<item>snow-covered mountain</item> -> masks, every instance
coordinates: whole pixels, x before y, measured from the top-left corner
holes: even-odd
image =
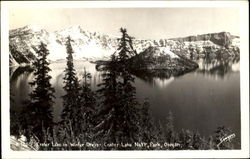
[[[107,59],[112,54],[116,51],[119,37],[93,32],[87,31],[79,26],[75,26],[62,30],[54,32],[48,32],[45,30],[35,26],[27,26],[20,28],[9,31],[10,61],[10,66],[31,63],[36,57],[36,51],[40,43],[43,42],[46,44],[50,53],[47,59],[54,61],[64,59],[66,58],[66,50],[65,43],[68,36],[70,36],[72,40],[72,47],[75,53],[73,55],[75,59],[89,59],[94,60]],[[207,38],[203,39],[199,38],[195,39],[189,38],[167,39],[155,40],[150,40],[134,39],[133,44],[134,48],[138,54],[150,47],[157,47],[160,54],[168,54],[171,58],[176,58],[178,53],[185,51],[188,53],[189,47],[194,47],[198,50],[202,51],[205,46],[210,46],[214,48],[220,48],[222,47],[218,41],[226,39],[228,40],[231,46],[235,46],[239,45],[239,37],[232,38],[228,32],[225,36],[219,36],[219,38],[213,38],[213,40]],[[227,39],[229,36],[229,40]]]
[[[41,41],[48,45],[47,46],[51,54],[47,57],[51,60],[54,61],[66,58],[66,50],[65,43],[68,36],[70,36],[72,40],[72,46],[75,53],[73,55],[75,59],[80,59],[84,58],[93,59],[99,59],[108,58],[111,54],[115,52],[117,46],[117,42],[118,37],[88,31],[84,31],[80,26],[76,26],[63,30],[50,33],[40,28],[33,26],[27,26],[18,29],[10,30],[9,34],[10,46],[10,60],[11,64],[29,63],[33,60],[36,55],[36,51]],[[143,51],[145,47],[151,46],[151,42],[142,40],[134,40],[136,45],[135,49],[139,52]]]
[[[11,30],[9,34],[10,34],[9,38],[10,42],[10,51],[13,58],[19,63],[24,63],[31,62],[33,58],[27,58],[27,60],[20,59],[20,57],[16,56],[15,52],[18,52],[26,57],[31,53],[36,56],[36,50],[41,42],[44,42],[47,46],[50,53],[48,58],[53,61],[67,58],[66,57],[66,50],[65,43],[68,36],[70,36],[72,40],[72,46],[75,52],[73,55],[75,59],[88,58],[102,58],[110,55],[110,52],[114,51],[116,40],[114,37],[110,37],[105,35],[98,34],[94,32],[83,31],[80,27],[72,27],[65,30],[49,33],[42,29],[32,26],[25,26],[25,27],[13,30]]]

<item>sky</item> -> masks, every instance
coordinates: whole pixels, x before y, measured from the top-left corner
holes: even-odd
[[[119,30],[120,26],[128,29],[128,34],[134,37],[144,39],[156,39],[167,38],[182,37],[192,35],[211,33],[225,31],[227,31],[234,35],[240,35],[240,23],[239,8],[221,8],[215,7],[213,8],[13,8],[9,10],[9,24],[10,30],[28,25],[34,25],[42,28],[50,32],[61,30],[73,26],[81,26],[84,30],[100,32],[101,33],[115,35],[120,35]]]

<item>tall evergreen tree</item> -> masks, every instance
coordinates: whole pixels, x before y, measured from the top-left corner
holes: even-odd
[[[74,68],[73,59],[73,50],[71,45],[71,41],[70,37],[67,38],[66,47],[68,56],[67,57],[67,66],[64,72],[65,72],[64,80],[64,84],[65,84],[63,88],[66,93],[62,98],[63,98],[63,108],[62,117],[63,121],[69,122],[70,121],[74,130],[76,130],[78,126],[77,124],[78,122],[79,111],[80,107],[79,102],[79,93],[80,89],[79,82],[77,77],[76,72]]]
[[[130,63],[129,58],[136,55],[136,53],[134,49],[133,48],[132,41],[132,37],[129,36],[126,29],[121,28],[120,30],[123,36],[119,39],[118,56],[119,75],[121,79],[119,82],[118,88],[119,96],[120,97],[119,102],[123,119],[123,131],[123,142],[133,142],[138,140],[139,122],[139,116],[137,106],[138,106],[138,102],[137,102],[135,97],[136,93],[136,89],[133,85],[134,81],[134,78],[130,72]]]
[[[92,131],[94,124],[94,118],[96,101],[95,97],[95,93],[91,90],[90,85],[91,74],[87,72],[85,68],[84,67],[83,82],[80,92],[80,97],[79,101],[80,105],[80,118],[78,119],[80,123],[79,127],[80,131],[80,134],[82,134],[83,139],[85,142],[87,141],[91,142],[91,138],[93,134]]]
[[[33,63],[35,71],[34,72],[35,80],[29,84],[33,87],[35,87],[33,91],[29,94],[30,98],[26,103],[27,104],[24,109],[21,115],[22,117],[21,121],[22,125],[22,129],[26,130],[26,134],[25,135],[29,138],[33,133],[40,141],[41,142],[45,142],[43,138],[42,130],[46,130],[52,126],[53,122],[53,118],[52,109],[54,94],[55,91],[50,82],[51,77],[48,73],[52,70],[49,67],[49,63],[47,59],[49,52],[44,43],[41,43],[38,50],[37,49],[37,54],[38,56],[35,62]]]
[[[118,143],[132,143],[138,140],[139,130],[139,114],[136,108],[138,104],[135,98],[135,87],[133,86],[134,78],[131,74],[129,68],[129,58],[135,55],[137,53],[133,50],[132,43],[132,38],[127,34],[126,29],[121,28],[122,37],[119,40],[118,52],[117,56],[112,55],[111,60],[106,66],[103,76],[104,76],[102,85],[100,84],[101,87],[98,91],[103,99],[101,104],[103,109],[100,112],[104,118],[97,127],[101,128],[103,133],[106,135],[107,140]]]
[[[118,76],[117,67],[117,60],[114,54],[111,57],[111,61],[108,62],[104,67],[102,77],[103,75],[102,83],[98,85],[101,88],[97,91],[100,96],[101,100],[100,110],[98,113],[99,117],[100,115],[101,117],[98,122],[100,123],[95,128],[98,132],[99,135],[100,133],[104,142],[111,142],[116,143],[114,142],[119,142],[119,127],[122,125],[119,125],[118,118],[119,113],[118,108],[119,108],[118,89],[118,84],[117,80]]]

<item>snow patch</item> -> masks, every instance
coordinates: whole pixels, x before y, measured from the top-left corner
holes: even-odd
[[[160,53],[164,53],[162,54],[168,55],[172,58],[179,58],[176,54],[169,50],[171,49],[168,47],[160,47],[159,50],[160,48]]]
[[[240,38],[235,38],[233,39],[232,40],[232,45],[240,48]]]

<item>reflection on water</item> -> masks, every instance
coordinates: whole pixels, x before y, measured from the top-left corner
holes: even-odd
[[[154,86],[161,87],[159,88],[164,88],[168,86],[170,83],[174,81],[174,77],[173,76],[168,79],[162,79],[158,77],[159,78],[154,78],[153,80]]]
[[[176,77],[171,76],[169,79],[162,79],[158,77],[145,77],[136,79],[137,97],[142,100],[145,97],[149,97],[152,110],[154,116],[160,119],[165,119],[168,111],[171,110],[175,116],[174,123],[177,129],[185,128],[184,129],[198,130],[201,134],[208,135],[212,133],[219,126],[223,125],[231,128],[236,135],[236,140],[240,142],[240,84],[239,59],[230,58],[222,61],[218,59],[199,59],[199,68],[193,72],[188,73],[182,76]],[[168,81],[171,80],[164,86],[162,81]]]
[[[235,57],[232,57],[228,58],[219,58],[221,59],[216,58],[212,59],[208,58],[200,58],[200,59],[196,61],[198,63],[199,67],[198,71],[201,73],[203,73],[205,75],[211,75],[215,76],[215,78],[221,77],[222,79],[227,73],[232,72],[239,71],[240,69],[239,61],[240,63],[239,57],[233,58]]]
[[[32,88],[29,84],[33,79],[34,77],[30,67],[26,66],[28,67],[11,68],[13,69],[10,69],[15,71],[10,71],[11,73],[11,85],[11,89],[13,93],[14,103],[12,107],[13,109],[18,110],[23,106],[22,104],[24,100],[28,98],[28,94],[31,92]],[[64,69],[66,65],[66,61],[62,61],[58,62],[55,62],[51,64],[50,63],[51,72],[48,73],[53,77],[50,81],[52,85],[55,89],[55,96],[54,103],[55,101],[54,108],[54,118],[56,121],[60,120],[60,116],[62,109],[62,98],[61,98],[64,94],[63,85]],[[96,71],[95,69],[95,65],[91,63],[84,61],[75,61],[74,64],[75,64],[75,68],[77,71],[77,75],[80,82],[84,72],[84,68],[86,68],[92,75],[91,85],[94,90],[98,89],[97,88],[97,83],[98,85],[101,81],[101,73]]]
[[[231,73],[240,71],[240,61],[239,57],[231,57],[227,58],[199,58],[195,61],[199,66],[199,68],[194,71],[192,75],[198,74],[202,74],[204,77],[209,78],[215,79],[215,80],[227,78]],[[136,77],[146,82],[152,86],[158,86],[163,88],[167,86],[168,84],[174,80],[174,77],[178,78],[178,77],[169,71],[165,71],[163,74],[163,72],[159,74],[156,76],[152,74],[143,72],[139,72],[134,74]]]
[[[156,87],[163,88],[167,87],[170,83],[174,81],[175,77],[169,72],[166,73],[162,76],[164,77],[158,76],[153,76],[152,74],[144,73],[138,73],[134,74],[137,78],[142,80],[146,82],[146,83],[152,87]]]
[[[141,76],[136,76],[135,83],[137,91],[137,96],[140,101],[148,97],[150,102],[153,115],[157,118],[164,120],[170,109],[173,113],[175,118],[174,123],[177,129],[185,128],[186,129],[197,130],[202,134],[207,135],[212,133],[219,126],[224,125],[231,128],[236,135],[236,139],[240,140],[240,88],[239,59],[231,58],[225,59],[198,59],[199,68],[197,70],[178,77],[173,77],[170,73],[168,76],[160,77],[161,76],[155,77],[145,75]],[[11,86],[14,97],[14,103],[11,107],[18,110],[22,105],[22,101],[28,98],[28,93],[32,90],[28,83],[33,80],[33,73],[27,68],[18,68],[11,71]],[[62,97],[65,94],[62,88],[63,84],[64,69],[66,62],[64,61],[52,63],[50,67],[52,71],[50,73],[52,77],[51,82],[56,92],[55,94],[54,117],[56,121],[60,120],[60,114],[62,110]],[[91,85],[94,90],[96,90],[98,85],[101,81],[101,73],[95,70],[95,64],[81,61],[75,61],[74,63],[77,74],[80,80],[83,73],[84,67],[92,74]]]

